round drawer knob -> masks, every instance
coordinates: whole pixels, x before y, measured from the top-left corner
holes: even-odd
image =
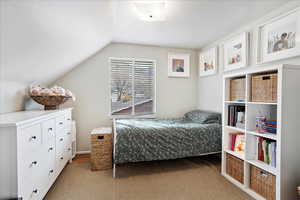
[[[31,139],[34,140],[38,138],[36,136],[32,136]]]
[[[60,160],[63,160],[65,158],[61,157],[60,156]]]
[[[72,133],[70,132],[66,133],[69,135]]]
[[[59,125],[63,125],[63,122],[59,122]]]
[[[33,165],[37,165],[37,161],[33,161],[32,164]]]
[[[60,141],[63,141],[63,138],[60,138]]]
[[[48,132],[52,132],[52,130],[54,129],[50,128],[49,127]]]
[[[72,148],[68,148],[68,151],[72,150],[70,149]]]
[[[52,151],[53,149],[53,147],[50,147],[48,151]]]
[[[53,173],[55,171],[52,169],[48,172]]]
[[[33,192],[33,193],[37,194],[38,193],[38,189],[34,189]]]

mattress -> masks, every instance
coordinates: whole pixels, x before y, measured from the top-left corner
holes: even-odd
[[[117,164],[132,162],[175,159],[179,158],[190,157],[221,151],[221,140],[222,136],[221,129],[221,125],[216,123],[210,124],[200,124],[184,118],[178,118],[176,119],[121,119],[115,120],[115,128],[116,130],[114,150],[114,163]]]

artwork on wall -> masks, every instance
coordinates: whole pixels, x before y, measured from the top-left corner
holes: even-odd
[[[225,42],[223,45],[224,51],[224,71],[227,71],[242,68],[247,66],[248,64],[248,57],[249,39],[249,35],[248,31],[238,35]]]
[[[294,57],[300,55],[300,45],[299,41],[300,33],[300,8],[297,9],[285,14],[278,17],[258,27],[258,45],[257,60],[258,64],[287,58]]]
[[[189,77],[190,75],[190,54],[180,53],[169,53],[168,56],[168,76],[171,77]]]
[[[217,70],[217,63],[218,65],[217,58],[217,54],[218,48],[216,47],[214,47],[199,53],[199,76],[207,76],[216,74]]]

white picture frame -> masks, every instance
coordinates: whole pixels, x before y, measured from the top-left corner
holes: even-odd
[[[249,34],[248,32],[244,32],[234,37],[223,43],[224,57],[223,61],[224,63],[224,71],[229,71],[238,69],[243,68],[248,66],[249,42]]]
[[[257,64],[261,64],[279,60],[295,57],[300,55],[300,7],[295,9],[277,17],[259,26],[257,32],[258,36],[257,51],[257,59],[256,57]]]
[[[190,54],[186,53],[168,53],[168,77],[179,77],[186,78],[190,76]]]
[[[218,67],[218,46],[199,52],[199,77],[214,75],[217,73]]]

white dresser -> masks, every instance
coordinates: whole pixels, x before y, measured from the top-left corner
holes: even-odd
[[[50,111],[27,111],[4,114],[0,114],[0,199],[17,198],[22,198],[23,200],[34,199],[43,199],[45,195],[61,172],[68,161],[71,160],[72,154],[71,144],[72,138],[71,132],[72,124],[71,108],[67,109]]]

